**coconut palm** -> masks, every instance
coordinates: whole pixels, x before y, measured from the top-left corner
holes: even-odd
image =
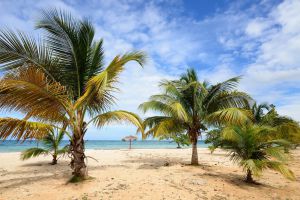
[[[69,149],[68,147],[69,145],[63,146],[65,147],[60,147],[64,136],[64,131],[57,130],[57,134],[53,131],[52,131],[47,135],[43,138],[41,140],[43,146],[42,147],[38,147],[30,148],[26,150],[21,153],[21,158],[22,160],[26,160],[30,158],[35,157],[42,155],[50,155],[52,156],[52,160],[51,164],[53,165],[57,164],[58,159],[59,159],[58,155],[63,155],[67,153]]]
[[[263,170],[267,169],[271,169],[279,172],[287,178],[293,180],[295,179],[293,172],[286,167],[286,163],[288,159],[287,155],[283,152],[283,148],[288,142],[284,140],[272,140],[272,134],[277,130],[266,126],[261,126],[255,125],[248,124],[241,126],[230,126],[223,129],[221,133],[222,143],[223,144],[222,148],[230,151],[231,159],[232,160],[240,165],[246,173],[245,181],[252,183],[254,182],[252,175],[257,177],[261,175]]]
[[[189,136],[190,141],[192,145],[192,154],[191,165],[198,165],[197,143],[198,139],[202,132],[206,130],[208,126],[231,123],[241,123],[244,121],[248,120],[248,117],[251,113],[245,109],[248,105],[249,96],[242,92],[236,91],[235,88],[239,80],[238,77],[230,79],[215,85],[210,85],[206,82],[199,82],[196,72],[192,69],[189,69],[186,74],[182,75],[179,80],[171,81],[163,81],[160,86],[163,90],[162,94],[155,95],[151,96],[149,101],[140,105],[140,108],[145,112],[149,110],[161,112],[162,116],[155,116],[145,119],[143,126],[149,128],[145,134],[144,137],[151,135],[155,137],[159,137],[164,134],[185,133]]]
[[[53,125],[60,128],[62,123],[67,135],[70,139],[70,152],[72,156],[71,165],[75,177],[85,178],[88,174],[85,162],[84,139],[89,123],[101,127],[109,122],[124,120],[132,123],[142,129],[139,117],[133,113],[125,111],[108,111],[115,102],[114,92],[118,90],[115,84],[118,82],[119,76],[127,62],[134,61],[143,66],[145,60],[145,54],[141,52],[131,52],[115,56],[108,66],[104,67],[103,57],[102,40],[94,41],[94,28],[89,21],[75,19],[68,13],[62,11],[52,10],[45,11],[36,26],[46,33],[44,38],[38,42],[22,33],[15,33],[11,31],[2,31],[0,35],[0,62],[2,70],[9,71],[0,81],[0,109],[4,109],[24,113],[24,119],[6,118],[0,119],[0,138],[5,139],[10,136],[19,139],[33,138],[46,135]]]

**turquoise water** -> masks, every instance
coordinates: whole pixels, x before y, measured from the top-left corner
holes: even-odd
[[[90,140],[85,142],[86,149],[127,149],[129,145],[129,142],[125,142],[116,140]],[[134,141],[132,144],[132,148],[139,149],[173,149],[177,147],[176,143],[168,141],[145,140],[144,140],[139,140],[141,141]],[[19,152],[25,150],[25,149],[38,146],[37,142],[35,141],[26,141],[22,143],[11,140],[7,140],[9,141],[0,141],[0,152]],[[206,145],[203,140],[198,142],[198,147],[207,147],[207,143]],[[68,141],[64,141],[63,140],[62,145],[63,146],[69,143]],[[183,148],[187,148],[189,147],[185,147]]]

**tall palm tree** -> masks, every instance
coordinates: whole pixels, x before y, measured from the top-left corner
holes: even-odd
[[[155,116],[145,119],[144,123],[144,127],[149,129],[144,136],[151,135],[155,137],[160,137],[160,135],[185,132],[188,135],[192,145],[192,152],[191,165],[198,165],[197,141],[202,132],[206,130],[210,126],[219,124],[236,123],[241,123],[246,120],[251,113],[245,109],[248,105],[249,96],[242,92],[236,91],[235,88],[240,78],[233,78],[215,85],[210,85],[206,82],[200,82],[194,69],[189,69],[185,74],[181,76],[179,80],[169,81],[163,81],[160,86],[163,90],[162,94],[155,95],[151,96],[149,101],[140,105],[140,108],[145,112],[149,110],[157,111],[163,114],[160,116]]]
[[[30,158],[35,157],[42,155],[50,155],[52,156],[52,160],[51,164],[53,165],[57,164],[58,159],[59,159],[58,155],[63,155],[67,153],[69,149],[69,145],[63,146],[65,147],[60,147],[61,144],[64,136],[64,131],[59,130],[58,129],[56,134],[54,131],[52,131],[44,137],[41,140],[43,146],[42,147],[38,147],[30,148],[26,150],[21,153],[21,158],[22,160],[26,160]]]
[[[0,62],[2,70],[10,72],[0,81],[0,108],[25,113],[24,119],[0,118],[0,138],[4,139],[9,136],[21,139],[46,134],[53,124],[62,124],[66,133],[70,138],[70,152],[72,156],[71,166],[75,177],[85,178],[88,174],[85,162],[84,139],[88,125],[93,122],[98,128],[113,121],[126,120],[141,128],[139,117],[133,113],[125,111],[108,111],[115,102],[114,92],[118,90],[115,85],[118,81],[120,73],[124,70],[124,64],[134,60],[142,66],[145,62],[145,54],[141,52],[131,52],[115,56],[108,66],[104,68],[102,40],[94,41],[94,28],[88,20],[79,20],[72,17],[69,13],[55,10],[44,11],[41,18],[37,23],[36,27],[42,29],[45,33],[45,37],[37,43],[32,37],[19,32],[15,33],[11,31],[2,31],[0,35]],[[92,119],[86,122],[88,118]]]
[[[289,159],[283,151],[282,147],[286,145],[287,142],[283,140],[272,140],[272,134],[276,129],[265,126],[260,126],[251,124],[247,124],[242,126],[230,126],[223,129],[221,135],[223,147],[222,148],[230,151],[231,159],[239,164],[246,172],[246,176],[245,181],[250,183],[254,182],[252,175],[257,176],[261,176],[263,169],[271,169],[279,172],[289,179],[294,180],[295,178],[293,172],[289,170],[286,166],[286,161]]]

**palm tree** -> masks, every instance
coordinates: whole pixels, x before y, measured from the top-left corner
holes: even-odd
[[[160,85],[164,92],[161,94],[151,96],[149,101],[140,105],[140,108],[145,112],[149,110],[157,111],[163,114],[160,116],[155,116],[145,119],[144,124],[144,128],[148,127],[149,129],[144,136],[152,135],[155,137],[159,137],[164,134],[185,133],[189,136],[190,141],[192,145],[192,152],[191,165],[198,165],[197,141],[202,132],[206,130],[208,126],[231,123],[241,123],[246,120],[251,113],[245,109],[248,105],[249,96],[245,93],[236,91],[235,88],[240,78],[233,78],[215,85],[210,85],[206,82],[200,83],[194,69],[189,69],[186,74],[182,75],[179,80],[171,81],[163,81]]]
[[[286,145],[288,141],[282,140],[273,140],[272,137],[273,132],[276,132],[276,129],[266,126],[262,126],[247,124],[242,126],[230,126],[223,129],[221,135],[223,146],[222,148],[230,151],[231,159],[232,160],[240,165],[246,173],[246,177],[245,181],[250,183],[254,182],[252,175],[257,176],[261,176],[263,169],[271,169],[279,172],[289,179],[294,180],[295,178],[293,172],[289,170],[286,166],[287,156],[283,151],[282,147]]]
[[[69,149],[69,145],[67,145],[61,148],[60,147],[62,141],[64,136],[64,132],[58,130],[56,135],[54,131],[52,131],[47,135],[43,138],[41,140],[43,147],[43,148],[36,147],[32,148],[26,150],[21,153],[21,158],[22,160],[26,160],[30,158],[35,157],[42,155],[51,155],[52,157],[52,163],[50,164],[54,165],[57,164],[58,159],[59,159],[58,155],[63,155],[67,153]]]
[[[94,28],[88,20],[79,20],[72,17],[69,13],[55,10],[43,11],[43,17],[38,21],[36,26],[44,31],[46,35],[44,39],[37,42],[32,38],[22,33],[15,33],[11,31],[2,31],[0,35],[0,62],[2,70],[9,71],[0,81],[0,108],[25,113],[24,119],[4,118],[0,119],[0,138],[5,139],[9,136],[19,139],[46,135],[53,124],[63,124],[63,130],[70,139],[70,152],[72,156],[71,165],[75,177],[84,178],[88,175],[85,162],[84,139],[88,125],[92,123],[98,127],[102,126],[113,121],[125,120],[134,124],[142,130],[139,117],[133,113],[121,110],[117,111],[109,111],[110,107],[115,104],[114,92],[118,90],[116,86],[120,74],[124,69],[125,64],[134,60],[142,66],[145,62],[145,54],[141,52],[131,52],[116,56],[105,68],[103,58],[102,40],[94,41]]]
[[[286,154],[291,146],[296,147],[300,142],[300,128],[299,123],[294,120],[290,118],[285,116],[281,116],[277,113],[274,105],[265,103],[261,104],[254,103],[252,107],[251,106],[252,118],[251,123],[256,125],[263,126],[268,126],[274,128],[275,130],[272,135],[273,139],[284,139],[291,142],[284,147]],[[208,147],[213,151],[218,147],[222,147],[221,132],[224,126],[222,126],[210,131],[206,134],[207,137],[205,142],[213,145]],[[264,114],[264,110],[269,111]]]
[[[170,142],[175,142],[177,145],[177,149],[183,148],[181,147],[184,146],[188,146],[190,145],[190,141],[188,135],[187,135],[183,133],[172,133],[170,134],[165,134],[160,136],[159,139],[160,140],[171,140],[169,139],[173,140]]]

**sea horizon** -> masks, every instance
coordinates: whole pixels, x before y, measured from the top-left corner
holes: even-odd
[[[121,140],[85,140],[85,149],[104,150],[111,150],[128,149],[129,145],[129,142],[125,142]],[[23,141],[25,142],[14,140],[8,140],[2,141],[1,139],[0,144],[0,153],[15,152],[20,152],[25,150],[29,148],[41,146],[41,142],[38,143],[38,142],[34,140],[28,141]],[[178,148],[176,143],[169,140],[138,140],[132,142],[132,149],[174,149]],[[204,148],[208,147],[208,144],[204,144],[204,140],[199,140],[198,143],[198,147],[200,148]],[[65,146],[65,145],[69,144],[69,140],[63,140],[61,144],[61,146]],[[192,146],[182,146],[182,148],[189,148]]]

